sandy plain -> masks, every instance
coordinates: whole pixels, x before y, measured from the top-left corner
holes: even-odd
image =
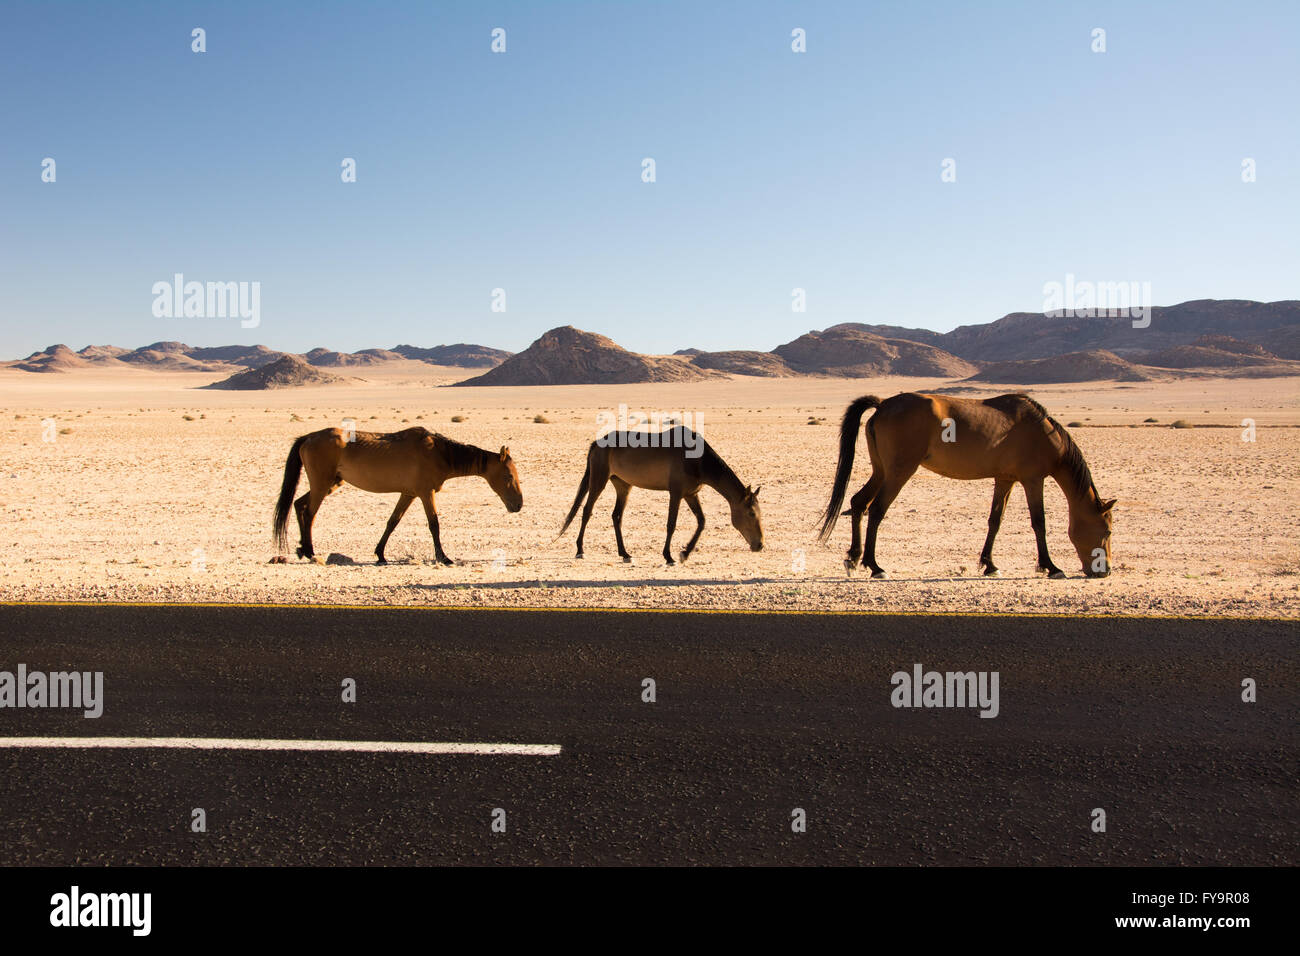
[[[447,388],[473,372],[403,361],[375,369],[343,369],[355,379],[343,385],[259,392],[201,390],[224,375],[114,369],[38,374],[0,368],[0,600],[32,600],[828,610],[1300,617],[1300,379],[1202,379],[1126,384],[1104,382],[1028,388],[1077,437],[1103,495],[1117,498],[1113,576],[1084,580],[1066,534],[1065,498],[1049,482],[1047,513],[1050,551],[1071,578],[1052,582],[1034,573],[1034,542],[1022,493],[1013,494],[994,553],[1003,577],[981,578],[975,564],[985,533],[992,482],[958,482],[921,471],[902,492],[882,527],[878,556],[893,577],[877,582],[842,570],[849,529],[842,520],[828,546],[817,544],[814,528],[831,486],[840,413],[859,394],[962,387],[962,394],[993,395],[1015,387],[968,389],[950,381],[735,378],[676,384],[526,388]],[[509,444],[520,472],[526,505],[509,515],[483,480],[451,481],[438,496],[443,542],[457,566],[437,567],[424,515],[413,507],[388,544],[389,566],[375,566],[373,552],[394,501],[346,486],[326,499],[314,528],[316,549],[331,563],[275,562],[269,519],[293,438],[347,419],[363,430],[386,431],[418,425],[488,448]],[[634,490],[623,525],[633,565],[617,559],[610,520],[612,490],[602,496],[588,532],[585,560],[573,559],[575,529],[555,539],[578,485],[600,411],[614,415],[621,404],[642,412],[693,414],[699,429],[745,481],[760,486],[767,548],[753,554],[730,525],[725,501],[708,490],[701,495],[708,523],[696,555],[673,568],[661,562],[667,495]],[[869,476],[862,445],[849,493]],[[694,521],[683,508],[676,545],[688,538]],[[1254,420],[1254,441],[1245,440],[1244,419]]]

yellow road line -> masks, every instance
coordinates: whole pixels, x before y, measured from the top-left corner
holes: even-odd
[[[57,601],[0,601],[0,607],[165,608],[379,611],[457,611],[527,613],[699,614],[712,615],[795,617],[806,616],[914,617],[921,618],[951,617],[997,619],[1041,619],[1202,621],[1245,622],[1297,622],[1297,618],[1253,616],[1134,614],[1123,615],[1091,612],[1018,612],[883,610],[870,609],[820,610],[773,609],[601,607],[429,605],[195,602]]]

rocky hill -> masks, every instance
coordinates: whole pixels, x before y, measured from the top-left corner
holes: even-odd
[[[320,371],[298,356],[287,354],[276,360],[256,368],[237,373],[219,382],[208,385],[203,388],[222,390],[266,390],[330,384],[345,381],[342,377]]]
[[[709,373],[678,357],[647,356],[627,351],[607,337],[577,329],[570,325],[549,330],[524,351],[514,355],[484,374],[455,384],[461,386],[510,386],[533,385],[611,384],[687,381],[710,377]]]
[[[813,331],[773,350],[791,369],[804,374],[825,375],[857,378],[890,375],[955,378],[969,376],[978,370],[975,365],[936,347],[903,339],[889,339],[855,328],[842,325],[819,332]]]

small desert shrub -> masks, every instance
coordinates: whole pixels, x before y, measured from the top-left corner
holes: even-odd
[[[1194,427],[1192,424],[1180,418],[1172,423],[1171,427],[1177,429],[1185,429]]]
[[[193,416],[187,414],[182,416],[184,421],[193,421],[195,420],[194,416]]]
[[[534,415],[533,421],[534,423],[543,424],[549,424],[550,420],[545,416],[541,414]]]
[[[1072,428],[1083,427],[1083,422],[1077,421],[1072,421],[1067,423],[1067,427]]]
[[[70,427],[66,427],[59,429],[58,433],[64,435],[71,434],[74,430]]]
[[[451,417],[451,422],[456,423],[461,423],[466,420],[465,416],[459,415],[455,415]]]
[[[1149,417],[1144,419],[1144,423],[1156,423],[1158,422],[1157,418]]]

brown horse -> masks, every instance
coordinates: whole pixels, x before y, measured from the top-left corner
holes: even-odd
[[[583,537],[595,503],[608,482],[614,483],[616,498],[612,516],[618,552],[625,563],[633,560],[624,547],[621,524],[630,487],[649,489],[670,493],[666,538],[662,556],[668,565],[674,565],[671,544],[681,501],[685,501],[697,519],[697,528],[679,558],[684,562],[691,556],[706,522],[697,494],[706,485],[720,493],[730,504],[732,523],[755,552],[763,548],[762,518],[757,498],[759,490],[746,487],[719,455],[692,431],[680,426],[657,433],[626,431],[608,433],[590,444],[585,472],[572,507],[559,532],[563,536],[586,497],[578,538],[576,558],[583,558]]]
[[[307,558],[315,557],[310,528],[323,499],[345,482],[374,493],[396,493],[400,496],[375,551],[379,565],[385,564],[384,550],[389,537],[412,502],[418,499],[423,504],[434,543],[437,562],[448,566],[453,563],[442,548],[434,496],[448,479],[469,476],[483,476],[512,514],[522,508],[522,494],[517,473],[508,449],[503,446],[498,454],[416,427],[393,433],[346,432],[338,428],[328,428],[299,437],[290,449],[274,518],[274,538],[281,550],[286,548],[286,526],[290,504],[295,505],[301,540],[297,555]],[[310,490],[294,502],[293,498],[303,466],[307,471]]]
[[[1057,579],[1066,576],[1049,558],[1046,543],[1043,488],[1045,478],[1052,477],[1065,493],[1069,508],[1069,535],[1088,577],[1106,577],[1111,567],[1110,543],[1114,500],[1102,501],[1082,453],[1066,430],[1039,404],[1021,393],[980,400],[905,392],[882,401],[873,395],[859,398],[847,408],[842,423],[838,464],[830,502],[824,515],[820,536],[825,541],[834,527],[852,468],[859,424],[866,409],[878,409],[864,428],[873,471],[869,481],[851,500],[852,540],[844,565],[851,573],[859,557],[875,578],[886,576],[875,560],[876,534],[889,506],[919,466],[956,479],[994,479],[994,490],[986,540],[979,561],[986,575],[998,574],[990,555],[1009,493],[1017,481],[1024,489],[1037,542],[1038,569]],[[869,512],[865,550],[861,545],[862,512]]]

